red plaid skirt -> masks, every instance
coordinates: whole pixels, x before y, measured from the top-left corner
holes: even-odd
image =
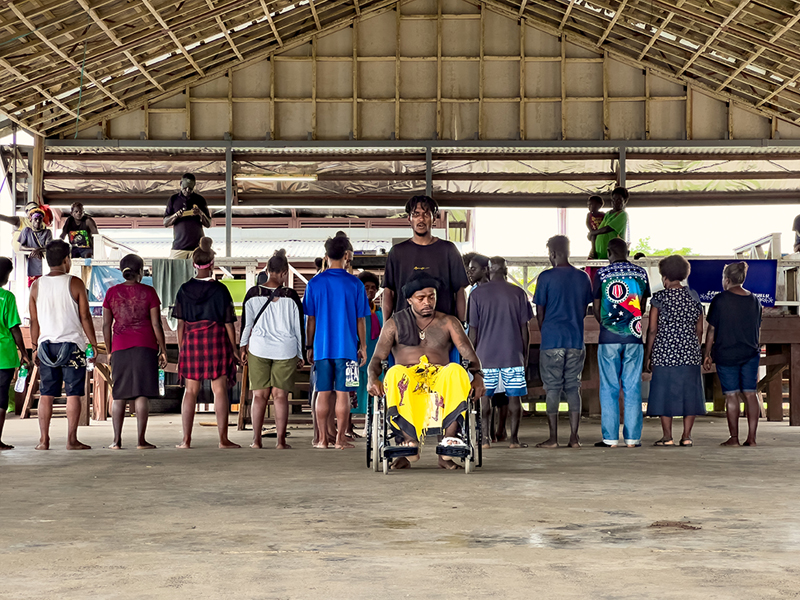
[[[228,387],[233,387],[236,383],[236,366],[225,325],[211,321],[200,321],[198,322],[185,322],[183,342],[180,352],[178,367],[179,374],[186,379],[197,380],[213,380],[223,376],[228,376]]]

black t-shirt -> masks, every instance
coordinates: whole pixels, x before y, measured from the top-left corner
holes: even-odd
[[[188,199],[179,193],[170,197],[164,216],[168,217],[183,209],[185,210],[184,216],[176,220],[173,225],[174,235],[173,250],[193,250],[197,248],[204,233],[201,217],[191,215],[192,207],[198,206],[205,215],[210,219],[210,214],[206,200],[200,194],[192,193]]]
[[[526,352],[523,341],[522,329],[533,317],[532,307],[524,291],[519,287],[502,280],[493,280],[477,287],[470,296],[469,325],[477,329],[477,353],[483,368],[506,368],[526,366],[524,359]]]
[[[89,249],[93,248],[93,232],[97,231],[96,225],[93,219],[86,214],[80,221],[76,221],[71,214],[66,220],[62,229],[62,238],[67,235],[70,244],[73,248],[82,249]]]
[[[436,310],[449,315],[456,316],[455,292],[470,283],[460,254],[454,243],[439,239],[429,245],[419,245],[410,240],[395,245],[389,253],[384,274],[384,287],[395,292],[395,311],[402,310],[408,306],[407,299],[402,291],[402,287],[416,271],[423,270],[429,275],[436,277],[442,282],[444,289],[438,290]]]
[[[193,278],[182,285],[177,294],[172,314],[173,318],[183,320],[187,322],[212,321],[218,323],[234,323],[236,319],[234,307],[231,295],[227,287],[218,281],[201,280]]]
[[[714,343],[712,350],[712,359],[719,365],[728,366],[744,364],[759,354],[760,350],[759,340],[762,311],[761,304],[755,295],[751,294],[744,296],[738,295],[728,291],[724,291],[714,297],[709,308],[707,318],[708,323],[715,328]]]
[[[800,245],[800,215],[794,218],[793,226],[793,230],[795,234],[795,246]]]

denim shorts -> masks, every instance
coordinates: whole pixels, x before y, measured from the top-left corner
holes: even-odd
[[[86,369],[84,352],[79,349],[76,344],[72,343],[73,347],[68,360],[63,366],[51,367],[46,365],[40,359],[40,395],[44,396],[61,397],[63,382],[66,396],[83,396],[85,392],[85,381]],[[43,342],[48,344],[53,355],[57,355],[62,344]]]
[[[723,393],[725,394],[741,392],[747,393],[757,391],[758,372],[760,357],[761,356],[757,355],[745,363],[740,365],[717,365],[717,372]]]
[[[332,391],[343,392],[348,392],[357,390],[359,388],[348,388],[346,385],[346,370],[349,359],[322,359],[314,361],[316,379],[315,384],[315,388],[317,392],[328,392]]]

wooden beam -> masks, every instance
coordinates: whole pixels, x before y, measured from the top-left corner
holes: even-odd
[[[396,40],[395,63],[395,125],[394,129],[395,133],[395,139],[400,139],[400,88],[401,68],[400,53],[401,11],[402,0],[398,0],[395,4],[396,20]]]
[[[124,102],[112,93],[88,72],[84,70],[81,66],[73,60],[56,45],[52,42],[15,6],[13,2],[9,2],[7,5],[22,22],[38,37],[60,57],[78,71],[85,71],[85,76],[99,90],[123,108],[127,108]]]
[[[526,28],[525,19],[521,17],[520,22],[519,50],[520,54],[519,67],[519,78],[520,82],[519,91],[520,96],[519,111],[519,117],[520,127],[519,131],[520,139],[524,141],[527,137],[526,122],[526,63],[525,40]]]
[[[353,99],[352,104],[352,131],[354,140],[360,139],[359,133],[358,116],[358,54],[357,49],[358,43],[359,19],[354,22],[351,32],[352,38],[352,95]]]
[[[283,47],[283,42],[279,34],[265,0],[260,0],[261,5],[267,19],[268,23],[279,46]]]
[[[562,32],[570,15],[575,4],[575,0],[570,0],[569,4],[567,7],[563,17],[558,28],[558,32]]]
[[[637,58],[637,60],[642,60],[643,58],[659,38],[676,14],[670,11],[667,16],[653,34],[645,48],[641,52]],[[677,5],[678,8],[682,6],[687,0],[678,0]]]
[[[480,6],[480,21],[479,54],[479,76],[478,121],[478,139],[482,141],[485,137],[484,124],[484,100],[485,78],[485,6],[482,2]]]
[[[44,182],[44,158],[45,138],[40,135],[34,135],[34,145],[31,162],[31,170],[32,180],[29,184],[32,189],[33,200],[40,206],[43,202]]]
[[[567,63],[566,58],[566,36],[562,34],[560,42],[561,50],[561,61],[560,65],[561,85],[561,140],[567,140],[567,99],[566,76],[566,67]]]
[[[92,9],[86,0],[77,0],[80,6],[87,12],[90,17],[106,34],[116,46],[123,46],[122,42],[110,28],[106,24],[94,9]],[[147,71],[128,50],[124,50],[123,54],[143,76],[161,91],[165,91],[164,87],[147,72]]]
[[[522,0],[519,11],[519,16],[521,17],[523,14],[527,4],[527,0]]]
[[[74,117],[78,117],[77,113],[53,96],[48,93],[45,89],[38,85],[33,85],[32,87],[50,102],[52,102],[60,108]],[[0,58],[0,66],[7,70],[21,80],[26,82],[30,80],[26,75],[15,68],[4,59]],[[80,117],[80,120],[84,122],[86,121],[85,117]],[[25,126],[20,120],[19,124]]]
[[[179,51],[198,73],[201,77],[205,75],[204,71],[200,68],[179,40],[176,35],[153,6],[149,0],[140,0],[155,18],[173,42]]]
[[[442,0],[437,0],[437,54],[436,58],[437,70],[437,83],[436,108],[437,112],[436,129],[436,135],[439,140],[444,139],[444,126],[442,96],[442,53],[443,35],[442,36],[443,25]],[[453,140],[457,139],[457,131],[455,129],[450,133]]]
[[[622,13],[626,6],[628,0],[622,0],[621,4],[615,12],[613,17],[609,23],[607,27],[599,39],[597,43],[598,47],[602,45],[619,19]]]
[[[308,0],[309,5],[317,28],[317,30],[321,30],[322,28],[320,22],[314,2],[314,0]]]
[[[355,12],[356,10],[356,15],[359,16],[361,15],[361,10],[359,0],[353,0],[354,4]]]
[[[236,55],[239,60],[244,60],[243,56],[239,51],[236,45],[231,38],[225,25],[222,19],[219,15],[215,15],[214,18],[218,25],[221,31],[228,42],[231,48]],[[206,3],[209,8],[213,10],[215,8],[212,0],[206,0]]]

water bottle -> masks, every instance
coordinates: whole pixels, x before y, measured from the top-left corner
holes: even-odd
[[[165,394],[165,373],[164,369],[159,368],[158,373],[158,377],[159,395],[163,397]]]
[[[93,371],[95,366],[94,361],[95,354],[94,349],[91,343],[88,343],[86,350],[86,370],[89,372]]]
[[[19,371],[16,383],[14,388],[15,392],[20,393],[24,392],[27,378],[28,374],[28,369],[26,365],[22,365]]]

